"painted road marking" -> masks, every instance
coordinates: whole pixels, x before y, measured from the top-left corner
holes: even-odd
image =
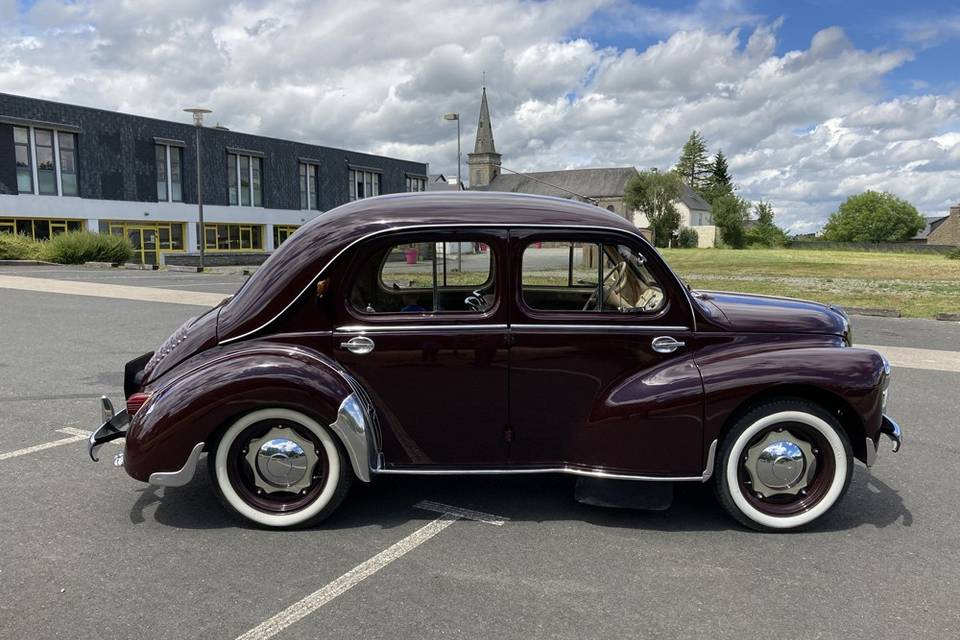
[[[4,460],[21,456],[36,452],[81,441],[87,440],[92,432],[68,427],[55,430],[60,433],[69,434],[69,437],[5,453],[0,453],[0,460]],[[123,444],[123,439],[119,439],[111,442],[117,444]]]
[[[435,536],[455,522],[461,519],[469,519],[501,527],[508,518],[428,501],[423,501],[414,506],[427,510],[440,512],[441,516],[417,530],[368,560],[355,567],[335,580],[243,634],[236,640],[266,640],[307,616],[404,555]]]
[[[870,349],[877,351],[886,356],[893,367],[910,368],[950,372],[960,372],[960,352],[952,351],[873,345],[866,345],[854,344],[855,347]]]
[[[147,287],[66,280],[0,275],[0,288],[39,292],[121,299],[148,302],[156,302],[211,307],[220,303],[228,295],[220,293],[199,292]]]

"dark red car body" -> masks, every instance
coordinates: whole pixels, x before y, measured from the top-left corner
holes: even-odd
[[[180,470],[193,449],[234,418],[267,403],[291,408],[331,425],[345,396],[359,390],[375,420],[364,451],[351,451],[351,461],[359,479],[387,472],[556,471],[638,478],[708,479],[715,444],[735,416],[760,398],[787,393],[815,399],[837,415],[859,460],[870,462],[881,432],[884,361],[877,352],[851,347],[848,322],[842,311],[804,301],[690,291],[629,222],[598,208],[565,200],[500,194],[440,193],[378,197],[345,205],[308,223],[275,252],[229,301],[184,325],[161,347],[126,390],[148,394],[148,403],[131,418],[123,463],[130,476],[146,482],[152,474]],[[468,231],[496,250],[497,300],[485,314],[363,315],[347,304],[347,288],[360,259],[374,247],[414,232],[440,240],[453,239]],[[666,303],[659,312],[641,317],[612,313],[579,314],[535,311],[526,307],[517,291],[519,254],[528,239],[570,238],[572,232],[584,239],[604,239],[637,247],[664,290]],[[339,348],[343,341],[359,334],[376,338],[377,351],[362,358]],[[650,349],[651,338],[666,334],[684,342],[686,347],[666,356]]]

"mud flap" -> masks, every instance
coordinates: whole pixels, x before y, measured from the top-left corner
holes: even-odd
[[[576,483],[575,492],[575,501],[594,506],[646,510],[667,510],[673,502],[674,483],[670,482],[651,482],[612,480],[589,478],[579,478]]]

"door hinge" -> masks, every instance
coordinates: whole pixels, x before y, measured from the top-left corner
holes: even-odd
[[[507,426],[504,431],[504,439],[506,443],[512,443],[514,434],[513,430],[511,426]]]

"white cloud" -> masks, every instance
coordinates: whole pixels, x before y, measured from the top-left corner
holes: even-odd
[[[929,213],[943,212],[960,198],[960,98],[925,85],[926,96],[887,96],[884,77],[914,56],[907,50],[863,50],[836,26],[813,34],[806,49],[776,54],[777,32],[782,23],[751,14],[735,1],[701,1],[686,11],[647,8],[618,0],[561,1],[492,0],[482,5],[416,0],[405,2],[278,0],[136,3],[119,0],[40,0],[19,15],[10,0],[0,2],[0,90],[172,119],[184,119],[181,108],[199,103],[214,108],[214,119],[235,129],[429,161],[433,170],[455,174],[455,128],[440,115],[458,110],[463,118],[465,154],[472,147],[482,73],[486,72],[496,141],[506,166],[518,170],[624,165],[669,167],[692,128],[701,129],[713,149],[724,148],[745,198],[773,200],[782,223],[801,231],[816,228],[844,196],[867,187],[895,191]],[[611,34],[660,39],[650,46],[617,49],[596,43]]]

